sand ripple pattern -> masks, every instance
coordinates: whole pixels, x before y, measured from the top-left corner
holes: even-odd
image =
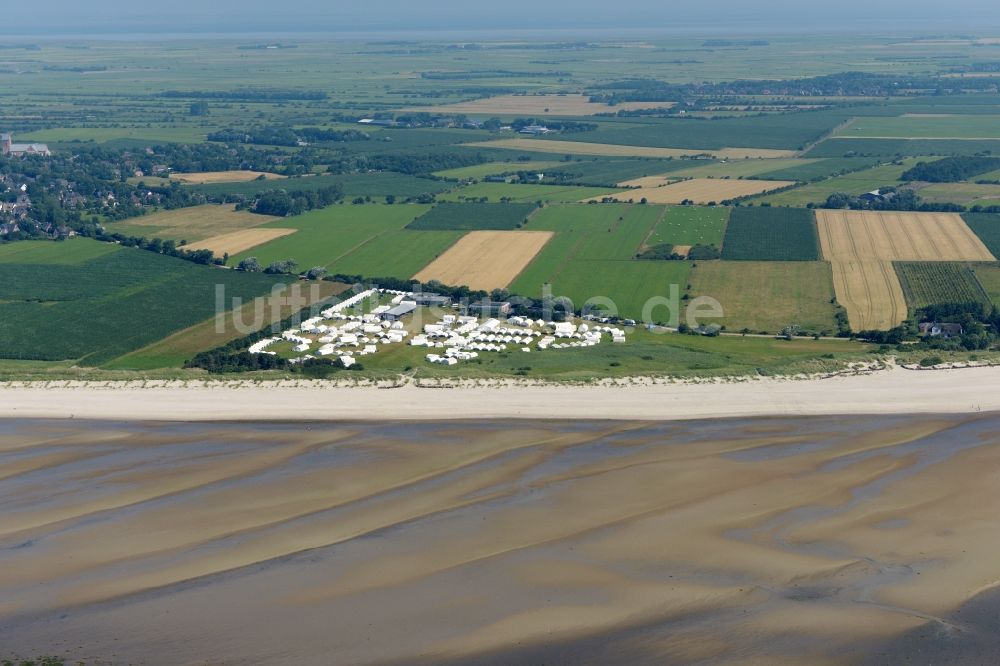
[[[155,664],[204,663],[363,664],[386,663],[602,663],[795,663],[794,654],[810,654],[810,663],[854,663],[867,652],[913,630],[973,635],[951,612],[1000,579],[995,508],[1000,500],[1000,418],[935,417],[778,419],[664,423],[555,422],[332,424],[151,424],[0,421],[0,640],[4,649],[24,654],[61,653],[75,660]]]

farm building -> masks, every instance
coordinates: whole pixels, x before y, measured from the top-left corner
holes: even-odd
[[[451,301],[450,297],[432,293],[413,293],[409,295],[409,300],[411,300],[420,306],[425,306],[444,307],[450,305]]]
[[[505,301],[501,302],[495,301],[481,301],[470,303],[466,308],[468,312],[477,314],[484,317],[494,317],[504,315],[508,315],[512,309],[512,303]]]
[[[551,133],[553,131],[548,128],[544,126],[534,125],[530,125],[522,128],[520,131],[521,134],[534,135],[543,135]]]
[[[948,338],[961,336],[964,330],[960,324],[950,323],[939,323],[929,322],[919,324],[919,333],[923,336]]]
[[[51,152],[46,144],[37,143],[25,144],[13,143],[11,133],[3,133],[0,137],[0,145],[2,145],[2,156],[19,157],[36,155],[41,156],[50,156]]]
[[[884,203],[892,200],[896,196],[894,192],[884,193],[879,189],[861,195],[859,199],[864,202],[871,203]]]
[[[412,301],[404,301],[387,311],[381,314],[382,319],[386,321],[397,321],[416,310],[417,304]]]

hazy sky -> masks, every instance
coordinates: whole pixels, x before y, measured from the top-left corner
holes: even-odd
[[[525,29],[632,28],[651,30],[683,30],[695,27],[709,31],[713,23],[728,31],[771,29],[775,31],[850,27],[871,33],[905,30],[983,29],[1000,26],[1000,2],[994,0],[708,0],[497,0],[281,0],[275,3],[251,0],[174,0],[139,2],[132,0],[37,0],[6,16],[9,29],[16,33],[111,33],[125,30],[143,32],[296,31],[392,31]]]

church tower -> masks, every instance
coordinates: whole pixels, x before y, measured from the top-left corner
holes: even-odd
[[[12,145],[12,138],[11,134],[7,133],[3,133],[0,137],[0,141],[2,141],[2,154],[6,156],[10,154]]]

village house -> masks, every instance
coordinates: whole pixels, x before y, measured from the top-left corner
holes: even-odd
[[[949,338],[962,336],[963,332],[963,328],[960,324],[950,323],[927,322],[919,324],[919,332],[920,336]]]

